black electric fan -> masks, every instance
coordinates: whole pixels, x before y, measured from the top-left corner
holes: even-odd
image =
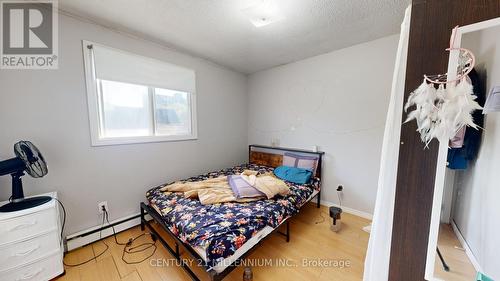
[[[31,177],[38,178],[45,176],[48,172],[46,163],[42,155],[36,147],[30,141],[19,141],[14,146],[14,150],[16,157],[6,160],[0,162],[0,176],[11,174],[12,180],[12,195],[9,203],[0,207],[0,212],[12,212],[30,208],[41,205],[51,200],[51,197],[47,196],[24,198],[22,182],[21,178],[26,171]]]

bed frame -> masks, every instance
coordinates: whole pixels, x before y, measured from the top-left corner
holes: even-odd
[[[186,261],[182,259],[179,246],[181,246],[195,259],[205,268],[212,281],[218,281],[222,280],[237,267],[241,260],[246,258],[253,250],[269,237],[271,233],[262,239],[255,245],[229,266],[219,273],[212,269],[190,245],[183,242],[175,235],[172,233],[161,217],[153,207],[142,202],[140,203],[141,215],[141,230],[145,231],[145,226],[150,230],[153,235],[154,239],[158,239],[165,248],[178,262],[186,272],[190,276],[192,280],[196,281],[200,280],[191,269]],[[306,155],[313,155],[318,156],[318,166],[316,170],[316,177],[321,179],[322,159],[325,152],[278,147],[274,147],[259,145],[249,145],[248,151],[249,155],[249,163],[276,167],[281,165],[283,158],[283,153],[290,152]],[[175,244],[173,248],[167,243],[152,225],[153,220],[167,233],[173,238]],[[281,227],[278,227],[273,231],[285,236],[288,243],[290,240],[290,232],[289,223],[290,217],[281,223],[286,226],[286,234],[277,230]],[[321,188],[317,196],[317,207],[320,208]],[[152,221],[146,219],[146,213],[152,217]]]

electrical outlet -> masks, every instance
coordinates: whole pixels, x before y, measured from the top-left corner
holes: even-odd
[[[104,213],[103,208],[104,207],[108,212],[109,213],[108,203],[107,201],[103,201],[99,203],[98,204],[98,212],[99,214],[103,214]]]

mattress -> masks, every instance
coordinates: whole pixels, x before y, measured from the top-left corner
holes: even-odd
[[[311,184],[301,185],[286,182],[290,189],[290,194],[284,197],[278,196],[272,199],[266,199],[244,203],[237,203],[233,202],[209,205],[203,205],[197,200],[186,198],[179,194],[159,191],[162,185],[148,191],[146,195],[150,205],[161,215],[169,230],[181,240],[195,249],[208,265],[218,272],[225,268],[283,223],[287,219],[296,214],[303,205],[319,192],[319,179],[315,178]],[[231,168],[209,173],[184,180],[185,181],[198,181],[223,175],[239,174],[246,169],[254,170],[260,173],[272,172],[273,168],[251,164],[245,164]]]

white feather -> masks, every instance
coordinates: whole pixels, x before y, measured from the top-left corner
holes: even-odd
[[[425,80],[415,91],[411,93],[404,108],[406,112],[412,105],[416,108],[408,114],[405,123],[415,119],[417,123],[417,130],[421,136],[421,140],[427,145],[435,138],[441,139],[445,137],[449,139],[453,138],[462,127],[467,126],[477,129],[478,127],[474,122],[471,114],[476,110],[481,109],[481,106],[475,101],[476,97],[473,92],[473,87],[467,79],[462,79],[457,86],[449,84],[446,89],[441,83],[436,91],[433,84],[427,84]]]

